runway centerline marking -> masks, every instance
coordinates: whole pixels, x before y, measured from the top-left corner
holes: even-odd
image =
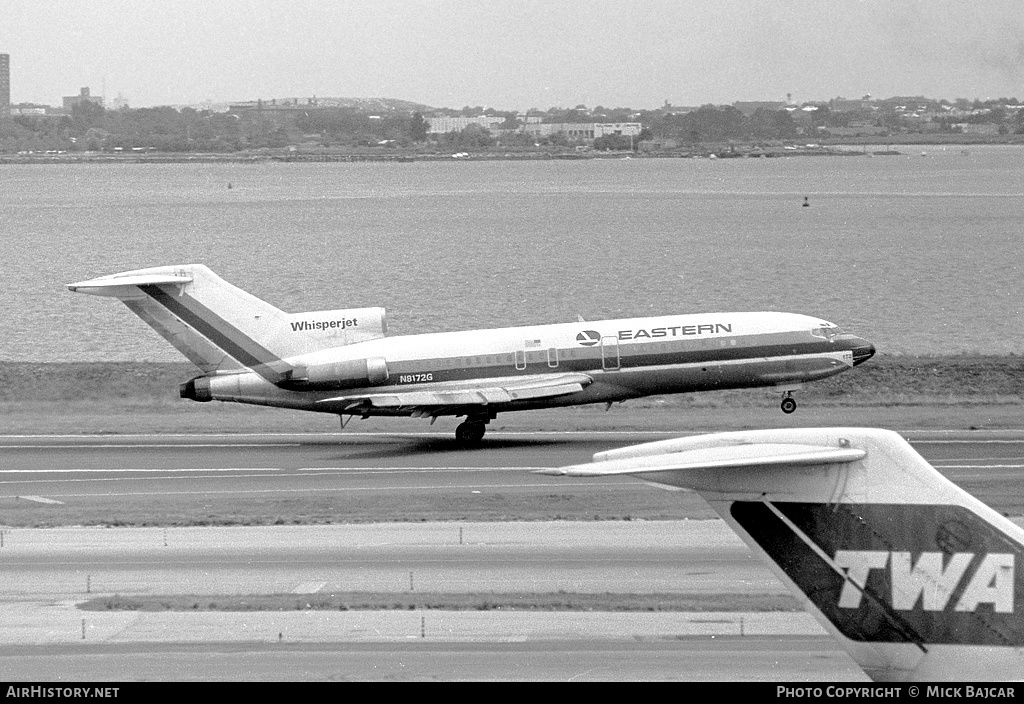
[[[1020,461],[1024,461],[1024,457],[976,457],[974,458],[969,458],[973,461],[978,462],[1001,461],[999,462]],[[957,461],[962,461],[966,458],[957,458],[952,458],[934,459],[930,460],[931,463]]]
[[[1000,444],[1011,445],[1020,443],[1021,439],[924,439],[910,441],[912,445],[952,445],[975,444]]]
[[[52,469],[8,469],[0,470],[0,475],[29,473],[33,474],[50,473],[59,473],[120,472],[146,473],[160,472],[173,473],[217,471],[226,472],[238,472],[243,471],[248,472],[281,471],[286,468],[270,467],[232,468],[213,468],[74,468]]]
[[[329,468],[287,468],[279,467],[257,468],[186,468],[182,469],[166,468],[118,468],[34,469],[0,470],[0,476],[22,474],[127,474],[168,475],[155,478],[171,480],[185,478],[171,475],[200,473],[225,474],[221,478],[240,479],[258,476],[280,479],[321,475],[328,473],[343,474],[348,476],[386,474],[425,474],[455,472],[462,474],[475,473],[530,472],[548,467],[517,466],[513,467],[432,467],[386,468],[333,467]],[[115,476],[111,477],[95,476],[86,478],[38,479],[0,479],[0,484],[93,482],[130,480],[134,477]]]
[[[196,448],[275,448],[302,447],[303,443],[294,442],[290,443],[190,443],[186,444],[176,443],[89,443],[73,444],[69,443],[53,444],[7,445],[0,445],[6,449],[80,449],[84,448],[107,449],[126,449],[165,448],[178,448],[185,450]]]
[[[982,464],[978,465],[968,464],[948,464],[934,463],[935,468],[980,469],[1009,468],[1024,468],[1024,464]]]
[[[197,495],[226,495],[296,493],[317,490],[308,488],[300,489],[275,488],[271,489],[243,489],[196,491],[132,492],[109,492],[93,494],[55,494],[62,498],[103,497],[146,496]],[[506,490],[520,488],[551,488],[553,483],[541,483],[537,484],[488,485],[432,486],[409,486],[387,487],[388,491],[463,490],[469,491],[482,489],[489,490]],[[330,493],[377,491],[382,491],[381,487],[330,488]],[[592,482],[590,486],[622,486],[623,482]],[[0,495],[0,499],[15,499],[17,495]],[[636,484],[643,484],[642,480],[635,480]]]

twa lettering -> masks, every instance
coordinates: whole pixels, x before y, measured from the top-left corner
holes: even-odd
[[[343,329],[358,326],[358,320],[354,318],[350,319],[343,319],[327,321],[303,321],[290,323],[293,332],[333,329]]]
[[[895,610],[912,611],[918,603],[924,611],[945,611],[955,591],[962,586],[962,591],[953,608],[957,612],[973,612],[982,604],[991,604],[996,613],[1012,613],[1014,609],[1014,572],[1015,558],[1014,554],[994,553],[983,554],[960,552],[949,554],[941,552],[922,552],[914,562],[911,552],[856,550],[838,550],[835,556],[835,564],[846,572],[847,578],[843,585],[839,602],[839,608],[856,609],[861,605],[864,587],[872,570],[887,570],[891,587],[891,605]],[[976,564],[972,574],[971,564]]]

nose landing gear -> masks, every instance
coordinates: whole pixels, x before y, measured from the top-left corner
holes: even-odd
[[[783,399],[781,403],[781,409],[784,413],[789,414],[793,413],[797,407],[796,401],[792,397],[792,391],[786,391]]]

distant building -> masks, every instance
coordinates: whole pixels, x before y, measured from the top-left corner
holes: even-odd
[[[292,126],[298,119],[311,113],[324,111],[328,108],[321,106],[315,98],[308,98],[305,103],[301,103],[297,97],[288,99],[272,99],[268,101],[262,100],[238,102],[229,104],[227,112],[245,121],[265,120],[281,126]]]
[[[999,134],[999,125],[994,123],[961,123],[953,125],[960,128],[962,134],[980,135],[993,136]]]
[[[806,127],[811,124],[815,115],[819,110],[818,106],[810,105],[805,105],[801,107],[789,106],[784,108],[789,114],[793,122],[797,125]]]
[[[629,122],[625,123],[594,123],[595,137],[599,137],[612,135],[635,136],[639,136],[643,128],[642,123],[636,122]]]
[[[25,102],[12,105],[8,108],[9,114],[14,117],[26,117],[49,120],[57,120],[66,118],[67,114],[64,110],[45,105]]]
[[[63,110],[69,112],[77,105],[87,102],[95,104],[101,107],[103,106],[103,97],[90,96],[90,90],[87,86],[80,89],[80,94],[76,96],[67,96],[63,97]]]
[[[829,135],[839,137],[877,136],[885,134],[887,131],[886,127],[872,125],[865,123],[858,123],[845,127],[829,127],[827,131]]]
[[[568,140],[575,141],[593,140],[597,137],[595,124],[591,123],[530,123],[523,128],[524,132],[535,137],[544,137],[563,133]]]
[[[524,126],[523,131],[536,137],[549,136],[560,133],[565,135],[570,141],[592,141],[600,137],[613,135],[632,136],[639,136],[643,124],[636,122],[627,123],[532,123]]]
[[[506,118],[503,116],[481,116],[477,117],[432,117],[426,118],[428,125],[428,134],[446,134],[450,132],[460,132],[470,125],[477,125],[489,129],[505,122]]]
[[[9,111],[11,115],[18,116],[46,116],[49,110],[48,106],[29,103],[23,103],[10,106]]]
[[[8,54],[0,54],[0,112],[6,113],[10,105],[10,58]]]
[[[698,111],[700,106],[679,106],[671,105],[666,100],[666,104],[658,110],[664,115],[683,115]]]

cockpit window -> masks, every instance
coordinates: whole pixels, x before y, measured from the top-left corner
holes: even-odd
[[[811,329],[811,333],[812,335],[826,339],[831,342],[838,336],[842,334],[842,330],[839,328],[834,326],[832,327],[816,327]]]

